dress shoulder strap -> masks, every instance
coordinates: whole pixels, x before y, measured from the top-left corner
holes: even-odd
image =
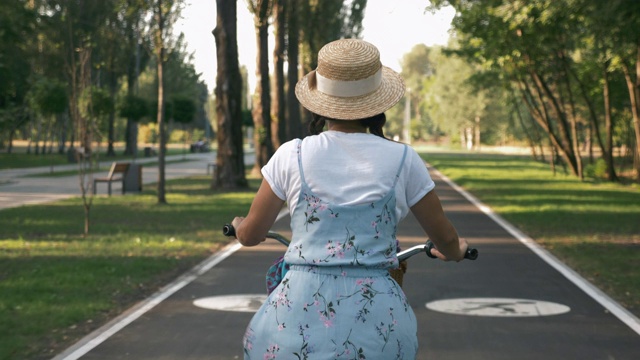
[[[301,150],[302,140],[300,139],[298,139],[297,144],[297,156],[299,168],[299,171],[302,184],[306,184],[302,164],[301,154]]]
[[[403,155],[397,171],[395,175],[395,177],[394,182],[392,188],[396,188],[395,187],[399,179],[400,174],[402,169],[403,168],[407,153],[408,147],[405,143],[404,146]]]

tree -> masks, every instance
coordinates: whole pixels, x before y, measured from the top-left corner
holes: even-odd
[[[299,65],[302,72],[306,74],[317,67],[317,53],[326,43],[343,38],[360,38],[362,29],[361,23],[366,6],[366,0],[345,1],[341,0],[324,0],[322,1],[303,1],[299,3],[298,16],[306,21],[299,23],[300,27],[299,55],[300,59]],[[310,117],[309,112],[305,110],[305,123],[309,123]]]
[[[240,73],[238,58],[237,33],[237,0],[216,0],[216,26],[213,32],[216,44],[217,72],[215,93],[216,103],[217,130],[216,134],[218,147],[216,162],[217,168],[213,175],[212,188],[246,188],[248,185],[245,174],[242,128],[242,77]]]
[[[474,139],[473,135],[476,124],[476,118],[483,117],[484,99],[481,93],[476,92],[469,82],[474,70],[468,63],[457,57],[449,57],[436,50],[433,59],[435,66],[435,76],[433,84],[428,90],[427,95],[433,110],[429,113],[438,127],[453,137],[459,137],[461,145],[469,149],[474,148]]]
[[[96,139],[99,143],[102,140],[105,128],[107,129],[107,136],[108,146],[113,147],[113,115],[115,112],[115,107],[114,98],[109,90],[93,86],[87,92],[87,96],[91,98],[87,101],[89,108],[86,116],[92,118],[92,121],[95,125]]]
[[[640,31],[640,3],[632,0],[620,0],[612,4],[617,10],[615,19],[617,20],[614,24],[621,43],[617,50],[617,54],[624,76],[628,92],[630,106],[633,122],[633,129],[635,134],[634,165],[636,176],[636,181],[640,183]]]
[[[190,98],[181,96],[177,96],[172,99],[173,107],[172,120],[180,124],[182,128],[186,143],[186,133],[185,129],[186,125],[193,122],[196,112],[196,107],[195,102]]]
[[[432,78],[436,73],[430,58],[430,48],[423,44],[413,46],[411,51],[403,56],[401,67],[402,67],[401,75],[404,80],[408,91],[405,92],[405,96],[410,100],[406,102],[412,105],[408,110],[414,123],[422,125],[415,130],[428,126],[424,121],[428,120],[428,115],[421,112],[423,105],[426,91],[425,86],[429,83],[428,79]],[[403,141],[409,143],[411,139],[406,137]],[[406,133],[410,133],[409,129],[404,129]]]
[[[149,5],[147,0],[121,0],[119,8],[118,24],[121,34],[120,38],[123,46],[126,50],[126,57],[122,59],[126,64],[126,98],[139,97],[138,84],[139,75],[146,66],[150,58],[147,51],[143,51],[143,47],[150,47],[149,40],[142,30]],[[137,118],[126,115],[125,147],[124,154],[137,156],[137,146],[138,124],[142,116]]]
[[[144,98],[133,95],[131,96],[127,96],[123,98],[119,106],[119,115],[124,118],[131,119],[136,122],[138,121],[148,114],[147,103]]]
[[[119,87],[119,80],[126,74],[127,68],[127,49],[123,34],[121,30],[122,24],[126,17],[121,12],[123,4],[120,0],[117,0],[107,14],[104,25],[99,27],[95,35],[95,40],[96,44],[94,54],[97,69],[96,74],[99,86],[106,89],[111,103],[115,104],[117,94]],[[106,155],[111,157],[116,155],[114,146],[115,140],[115,132],[116,110],[115,106],[111,106],[111,111],[107,116],[107,151]]]
[[[566,0],[561,2],[548,0],[479,2],[431,0],[433,6],[453,5],[457,12],[453,24],[461,45],[461,54],[470,61],[479,61],[484,67],[503,72],[521,93],[521,99],[538,125],[545,131],[552,146],[575,175],[583,177],[580,141],[590,144],[593,137],[601,148],[609,179],[615,180],[612,155],[613,151],[611,138],[616,122],[624,120],[624,115],[615,120],[615,114],[624,114],[623,105],[631,115],[636,139],[640,136],[640,111],[638,107],[639,70],[637,65],[640,60],[638,29],[640,25],[640,3],[632,0],[616,0],[604,3],[590,0]],[[617,94],[618,78],[624,78],[628,99],[624,105]],[[636,159],[640,149],[636,142],[633,153]],[[636,161],[636,174],[640,173],[640,162]],[[602,132],[606,137],[603,141]],[[592,154],[589,146],[590,159]]]
[[[157,125],[159,130],[158,179],[157,196],[159,204],[166,204],[165,173],[165,166],[167,135],[165,111],[164,74],[164,68],[166,52],[166,41],[171,30],[173,24],[179,15],[181,2],[178,0],[155,0],[153,4],[153,10],[155,22],[153,27],[154,37],[154,53],[156,61],[157,87],[158,85],[157,100]]]
[[[60,115],[67,110],[68,102],[67,93],[65,85],[54,79],[42,78],[37,80],[31,89],[29,99],[31,109],[46,120],[50,124],[49,129],[55,121],[55,117]],[[43,154],[47,143],[42,146]]]
[[[274,5],[274,19],[276,38],[274,53],[274,100],[272,113],[275,117],[272,128],[272,136],[273,142],[276,147],[282,142],[303,136],[302,122],[299,104],[295,96],[295,86],[299,78],[300,40],[306,38],[309,42],[308,48],[312,48],[317,41],[322,44],[342,37],[347,38],[358,38],[362,31],[362,23],[367,0],[343,1],[304,2],[288,0],[277,0]],[[318,20],[319,26],[327,29],[319,29],[307,21],[313,13]],[[310,63],[305,67],[306,61],[302,60],[303,72],[316,65]],[[287,74],[286,79],[282,69],[285,58],[287,62]],[[303,47],[302,52],[306,58],[310,54]],[[306,21],[299,22],[302,17]],[[319,34],[317,40],[314,34]],[[315,59],[315,53],[310,59]]]
[[[78,68],[78,70],[74,70],[71,75],[73,80],[72,87],[73,99],[70,106],[73,107],[72,114],[72,118],[78,132],[78,136],[81,140],[83,145],[76,153],[81,194],[85,216],[84,221],[84,235],[88,236],[90,229],[90,213],[93,202],[93,163],[99,163],[99,150],[94,153],[92,145],[97,131],[97,127],[95,123],[95,117],[90,113],[93,109],[91,95],[89,91],[91,88],[91,73],[90,69],[91,59],[91,48],[83,48],[76,59],[74,55],[71,60],[71,67]],[[88,96],[82,96],[88,94]]]
[[[25,60],[30,58],[29,49],[24,40],[33,38],[36,31],[36,14],[34,10],[26,7],[24,1],[6,1],[0,3],[0,55],[0,93],[0,148],[3,147],[4,140],[8,139],[8,152],[11,153],[12,147],[12,141],[16,130],[28,120],[26,98],[29,87],[29,75],[32,71],[31,62]]]
[[[299,43],[300,33],[298,19],[299,21],[299,2],[294,0],[285,0],[286,16],[286,24],[287,38],[286,53],[288,65],[287,72],[286,119],[286,140],[302,137],[303,131],[302,132],[301,113],[299,103],[295,95],[295,87],[299,78]]]
[[[93,62],[92,53],[96,44],[92,41],[98,29],[104,22],[112,5],[110,1],[96,2],[78,2],[70,0],[62,0],[52,4],[52,12],[50,21],[57,26],[58,33],[51,34],[53,40],[62,43],[65,74],[68,86],[69,112],[74,128],[74,134],[80,141],[80,149],[76,151],[81,194],[85,216],[84,229],[85,236],[89,234],[90,224],[90,212],[93,201],[93,177],[92,172],[93,166],[98,160],[99,152],[93,152],[93,146],[94,138],[98,131],[94,117],[91,113],[93,109],[90,91],[93,79]]]
[[[287,140],[286,127],[285,81],[284,68],[286,37],[286,0],[273,0],[274,2],[275,43],[273,54],[274,68],[274,91],[273,108],[272,112],[275,117],[271,127],[272,137],[272,142],[275,148],[279,147],[281,143]]]
[[[165,10],[163,6],[163,0],[156,0],[157,2],[154,7],[154,13],[156,21],[156,25],[154,41],[156,59],[158,91],[157,121],[159,132],[160,143],[159,150],[159,173],[157,193],[158,203],[166,203],[165,188],[165,174],[166,136],[164,84],[163,70],[165,51],[164,38],[165,24]]]
[[[268,161],[273,154],[274,148],[272,140],[271,120],[271,90],[269,73],[268,44],[268,21],[272,10],[273,0],[247,0],[249,10],[254,16],[254,23],[256,35],[257,48],[256,65],[256,86],[252,110],[254,129],[255,159],[255,164],[252,171],[253,175],[260,176],[260,170]]]
[[[487,67],[496,67],[510,74],[512,80],[519,83],[524,99],[534,118],[548,133],[550,139],[574,174],[581,175],[581,167],[576,155],[575,129],[576,123],[575,113],[568,111],[571,96],[563,80],[566,79],[566,51],[571,44],[559,34],[566,34],[568,23],[562,17],[550,21],[552,11],[558,17],[567,15],[566,11],[548,4],[546,0],[526,4],[522,1],[470,3],[459,1],[447,2],[455,7],[458,13],[454,22],[460,44],[459,54],[470,61],[476,61]],[[431,1],[438,6],[444,1]]]
[[[187,97],[192,99],[197,102],[196,106],[199,107],[204,103],[200,99],[201,91],[207,86],[200,78],[200,74],[196,72],[193,62],[193,54],[187,53],[186,41],[181,33],[172,44],[172,48],[166,52],[164,65],[165,73],[165,94],[167,98],[182,97]]]

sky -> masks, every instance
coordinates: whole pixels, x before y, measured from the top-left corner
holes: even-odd
[[[428,46],[444,45],[448,42],[450,25],[454,12],[452,8],[446,8],[434,14],[424,12],[429,0],[368,0],[364,17],[362,38],[378,47],[382,64],[400,72],[400,62],[404,54],[408,53],[416,44],[424,44]],[[176,33],[183,32],[187,43],[187,51],[194,54],[194,65],[197,72],[202,74],[201,78],[207,85],[210,91],[214,89],[216,73],[215,41],[212,32],[216,24],[216,5],[214,0],[188,0],[182,14],[182,18],[175,27]],[[249,70],[251,88],[255,78],[256,42],[252,16],[247,9],[246,0],[238,0],[238,41],[240,66],[245,65]],[[274,45],[270,44],[270,53]]]

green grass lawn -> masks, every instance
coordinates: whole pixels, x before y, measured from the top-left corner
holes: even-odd
[[[96,197],[91,212],[92,224],[89,238],[83,238],[83,211],[80,199],[71,199],[49,204],[2,210],[0,218],[0,359],[37,359],[50,358],[90,331],[152,293],[210,255],[230,240],[221,235],[222,225],[231,220],[232,214],[246,214],[258,184],[252,180],[253,189],[242,192],[213,192],[209,190],[209,177],[204,176],[183,180],[168,181],[167,189],[167,205],[158,205],[154,190],[138,195]]]
[[[168,181],[167,190],[168,205],[157,205],[154,187],[149,186],[143,194],[95,198],[92,210],[91,236],[83,238],[83,211],[80,199],[71,199],[43,205],[28,206],[0,211],[0,359],[39,359],[50,358],[105,322],[174,279],[228,242],[220,233],[221,226],[237,214],[246,214],[258,185],[258,180],[251,179],[252,189],[241,192],[213,192],[209,190],[209,176],[200,176],[188,179]],[[528,157],[482,154],[428,152],[423,158],[480,199],[636,314],[640,315],[640,190],[635,186],[580,181],[570,176],[552,174],[547,165],[531,161]]]
[[[473,194],[507,220],[523,231],[634,313],[640,316],[640,188],[636,185],[624,185],[591,181],[582,182],[572,176],[558,174],[554,175],[547,164],[536,162],[525,156],[458,153],[435,153],[423,154],[424,159],[452,180]]]

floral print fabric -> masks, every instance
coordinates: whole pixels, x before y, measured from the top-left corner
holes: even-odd
[[[291,219],[293,238],[284,258],[290,269],[254,316],[247,328],[243,342],[246,359],[414,359],[417,351],[416,322],[415,316],[400,286],[390,277],[387,269],[397,267],[396,246],[395,189],[391,189],[387,195],[373,203],[354,206],[342,206],[326,202],[319,198],[308,188],[300,165],[302,184],[300,199]]]

